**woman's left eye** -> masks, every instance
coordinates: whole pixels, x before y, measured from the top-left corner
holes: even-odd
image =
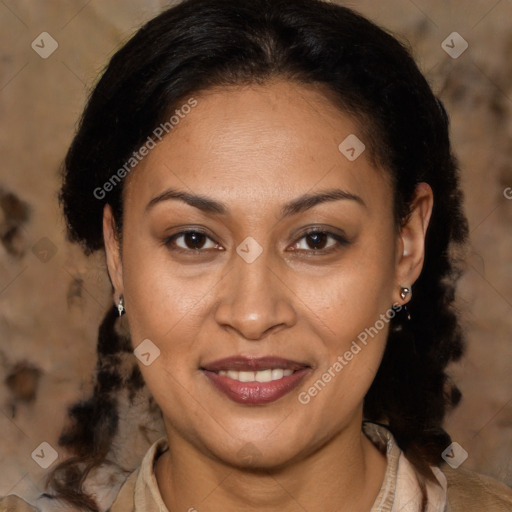
[[[319,252],[330,252],[337,249],[341,245],[347,245],[348,243],[345,237],[327,231],[315,230],[304,234],[299,240],[304,242],[303,247],[297,247],[301,242],[297,242],[292,250]],[[330,238],[333,243],[327,243]]]

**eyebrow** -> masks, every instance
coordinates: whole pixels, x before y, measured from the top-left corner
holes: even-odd
[[[280,214],[280,218],[292,216],[310,209],[319,204],[332,201],[341,200],[350,200],[355,202],[365,208],[368,207],[361,197],[341,189],[336,188],[324,190],[314,194],[305,194],[285,204],[281,209]],[[205,196],[197,195],[174,189],[168,189],[150,200],[145,209],[146,213],[156,205],[162,202],[170,200],[179,200],[206,213],[224,215],[228,215],[228,209],[225,204],[212,199]]]

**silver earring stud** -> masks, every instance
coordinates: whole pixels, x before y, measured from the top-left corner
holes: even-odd
[[[400,292],[400,296],[404,301],[407,296],[412,292],[411,291],[409,288],[405,287],[401,287]]]
[[[118,304],[117,305],[118,315],[121,316],[126,312],[124,305],[124,300],[122,294],[119,298]]]

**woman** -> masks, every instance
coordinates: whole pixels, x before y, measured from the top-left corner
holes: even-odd
[[[101,503],[83,489],[89,473],[107,459],[107,450],[94,444],[113,435],[100,419],[89,436],[90,452],[76,434],[77,457],[57,467],[50,477],[48,493],[33,505],[41,510],[188,511],[280,510],[431,511],[512,510],[512,490],[503,484],[446,464],[442,455],[454,447],[441,425],[446,413],[461,397],[445,373],[446,365],[462,356],[463,339],[452,303],[459,270],[451,250],[465,243],[468,233],[455,158],[451,153],[446,113],[406,49],[392,36],[347,8],[315,0],[186,0],[147,23],[113,58],[91,96],[66,160],[61,198],[71,237],[89,252],[104,249],[116,307],[104,323],[112,326],[114,312],[123,316],[145,385],[161,410],[167,436],[154,443],[139,466]]]

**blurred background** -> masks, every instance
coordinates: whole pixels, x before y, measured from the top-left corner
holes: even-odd
[[[89,395],[96,358],[97,327],[112,302],[102,254],[87,258],[65,239],[64,224],[58,205],[59,169],[88,94],[109,58],[140,25],[172,4],[162,0],[0,0],[0,383],[0,494],[35,492],[48,470],[36,461],[43,452],[48,463],[66,457],[57,440],[66,418],[66,406]],[[443,0],[364,0],[341,3],[357,10],[385,28],[411,47],[419,66],[450,113],[453,148],[459,159],[471,236],[465,273],[459,284],[457,299],[468,342],[466,357],[449,370],[463,393],[463,402],[446,420],[447,430],[469,455],[463,466],[485,473],[512,485],[512,51],[512,0],[447,1]],[[128,433],[118,442],[130,444]]]

